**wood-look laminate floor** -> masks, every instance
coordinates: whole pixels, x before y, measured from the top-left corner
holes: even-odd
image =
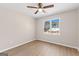
[[[3,53],[8,53],[9,56],[79,56],[79,52],[75,49],[63,46],[54,44],[52,43],[45,42],[43,41],[36,40],[34,41],[33,41],[29,43],[23,45],[12,49],[5,52]]]

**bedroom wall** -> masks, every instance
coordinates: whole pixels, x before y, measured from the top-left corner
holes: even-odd
[[[78,45],[77,43],[78,47],[78,52],[79,50],[79,8],[78,11]]]
[[[35,20],[32,18],[22,14],[22,13],[17,12],[4,8],[0,7],[0,52],[2,52],[9,49],[20,45],[28,42],[33,40],[34,38],[35,40]]]
[[[40,18],[36,20],[37,26],[37,33],[36,36],[37,34],[37,39],[40,40],[41,40],[53,43],[62,45],[74,48],[77,48],[77,10],[71,10],[73,11],[69,11],[57,14],[51,16]],[[60,27],[61,31],[60,35],[55,35],[45,34],[43,30],[44,30],[43,27],[45,21],[51,19],[56,18],[54,17],[59,17],[63,20],[64,20],[61,24],[60,22]]]

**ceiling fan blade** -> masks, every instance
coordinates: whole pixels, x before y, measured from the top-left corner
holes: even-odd
[[[38,7],[30,6],[25,6],[28,8],[36,8]]]
[[[35,13],[36,15],[38,13],[38,9]]]
[[[42,7],[44,8],[50,8],[55,6],[53,5],[49,5],[47,6]]]

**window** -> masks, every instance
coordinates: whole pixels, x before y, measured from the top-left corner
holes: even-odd
[[[59,19],[55,19],[51,20],[45,21],[44,26],[44,32],[49,33],[55,34],[58,35],[60,34],[59,21]]]

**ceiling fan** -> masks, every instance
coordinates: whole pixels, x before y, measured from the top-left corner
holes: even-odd
[[[32,6],[25,6],[28,8],[32,8],[37,9],[35,13],[33,14],[37,14],[39,12],[44,12],[45,14],[45,10],[43,9],[50,8],[54,7],[53,3],[52,5],[43,6],[43,4],[42,3],[38,3],[38,7]]]

